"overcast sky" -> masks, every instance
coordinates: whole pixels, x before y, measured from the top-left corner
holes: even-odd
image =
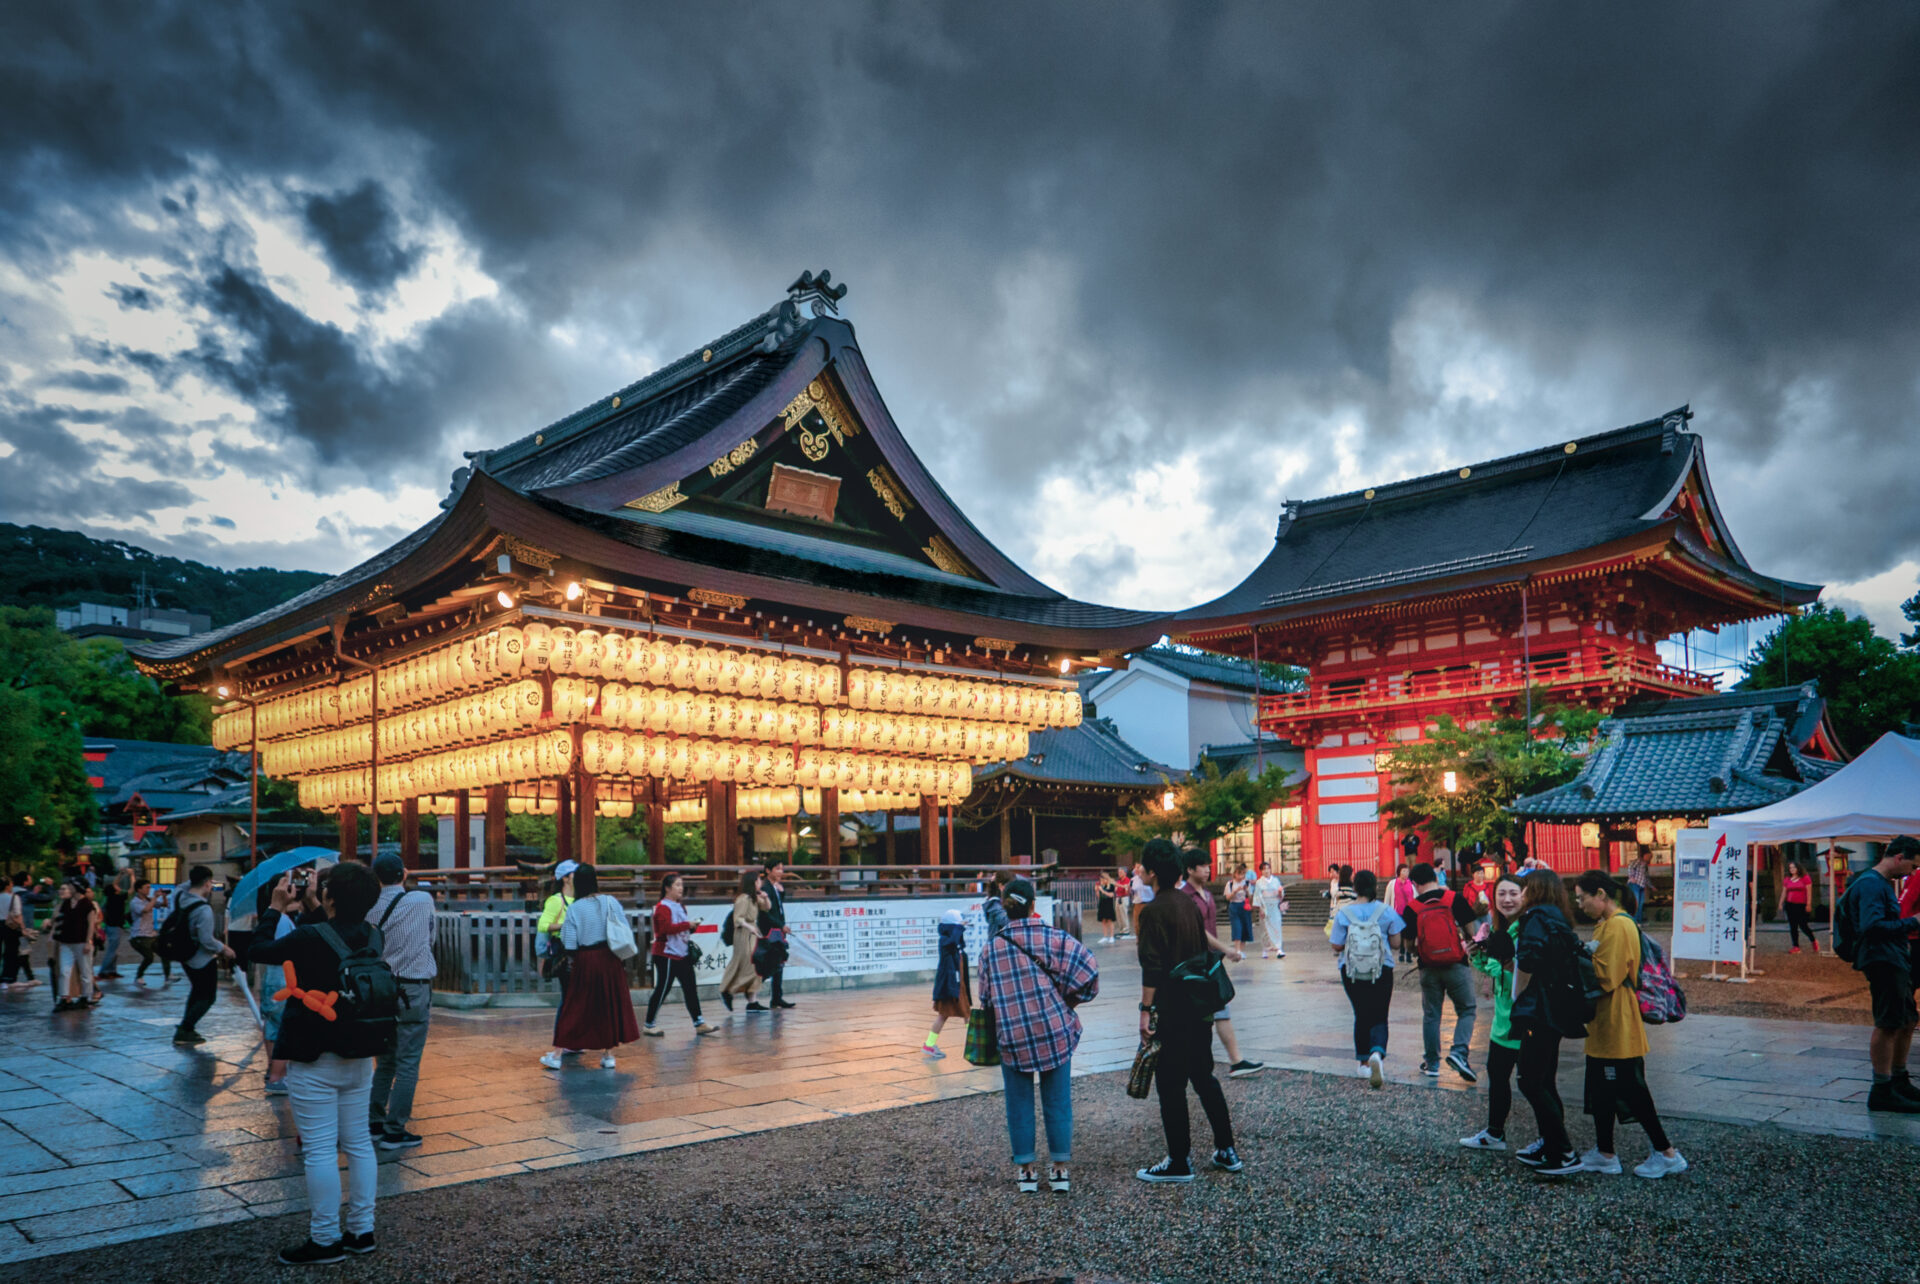
[[[500,444],[633,380],[769,306],[802,268],[833,270],[882,391],[914,447],[989,536],[1062,591],[1123,606],[1187,606],[1236,583],[1269,549],[1280,502],[1393,480],[1645,419],[1690,401],[1735,536],[1762,571],[1823,583],[1892,632],[1920,565],[1920,8],[1889,4],[1308,6],[1169,4],[353,4],[17,4],[0,8],[0,520],[76,528],[222,564],[342,569],[431,517],[463,450]]]

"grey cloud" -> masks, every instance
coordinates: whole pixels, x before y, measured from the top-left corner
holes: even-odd
[[[370,179],[349,191],[336,194],[314,194],[307,199],[304,210],[307,224],[319,239],[335,269],[362,289],[383,290],[413,267],[418,252],[399,243],[397,222],[384,187]]]

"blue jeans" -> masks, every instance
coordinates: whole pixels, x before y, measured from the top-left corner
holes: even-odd
[[[1072,1117],[1070,1082],[1071,1062],[1064,1062],[1055,1069],[1039,1072],[1039,1090],[1050,1160],[1057,1164],[1071,1161]],[[1002,1070],[1008,1131],[1014,1164],[1027,1164],[1035,1161],[1035,1090],[1033,1073],[1016,1070],[1002,1062]]]
[[[1253,919],[1251,910],[1238,901],[1229,904],[1231,936],[1232,941],[1250,943],[1253,939]]]

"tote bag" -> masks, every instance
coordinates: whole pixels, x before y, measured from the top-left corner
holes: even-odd
[[[603,908],[606,913],[606,943],[615,955],[623,961],[632,958],[637,952],[637,943],[635,935],[623,907],[612,897],[602,896]]]

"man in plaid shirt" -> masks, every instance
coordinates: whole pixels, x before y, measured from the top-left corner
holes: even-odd
[[[1008,884],[1001,898],[1010,919],[1007,929],[987,942],[979,960],[979,1003],[995,1012],[1009,1134],[1020,1191],[1036,1191],[1034,1077],[1037,1073],[1050,1157],[1049,1185],[1054,1192],[1067,1192],[1071,1144],[1070,1060],[1083,1031],[1073,1007],[1098,995],[1098,971],[1092,954],[1075,938],[1032,917],[1037,897],[1031,881],[1018,877]]]

